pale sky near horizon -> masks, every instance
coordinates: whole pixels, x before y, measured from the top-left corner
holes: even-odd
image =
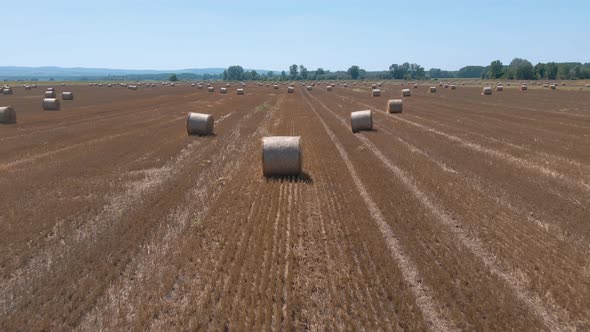
[[[386,70],[391,63],[415,62],[428,69],[432,67],[454,70],[467,65],[485,65],[498,58],[506,64],[514,57],[527,58],[531,63],[553,61],[590,62],[590,0],[556,1],[541,0],[499,1],[432,0],[409,1],[311,1],[307,0],[293,1],[191,1],[187,0],[117,1],[28,0],[3,2],[0,7],[2,27],[0,66],[37,66],[92,67],[120,69],[170,69],[225,67],[238,64],[246,68],[285,70],[292,64],[303,64],[309,69],[345,70],[355,64],[367,70]]]

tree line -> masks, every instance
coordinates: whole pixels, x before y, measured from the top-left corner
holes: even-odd
[[[254,70],[244,70],[240,65],[230,66],[224,71],[222,76],[224,80],[238,81],[255,80],[327,80],[400,79],[409,80],[455,78],[511,79],[522,80],[549,79],[590,79],[590,63],[539,63],[533,66],[527,59],[516,58],[511,61],[509,65],[505,65],[499,60],[492,61],[489,66],[466,66],[456,71],[449,71],[438,68],[432,68],[427,71],[420,65],[408,62],[390,65],[388,70],[380,71],[366,71],[355,64],[345,71],[331,71],[320,68],[309,70],[303,65],[292,64],[287,71],[276,72],[270,71],[263,74],[259,73]]]

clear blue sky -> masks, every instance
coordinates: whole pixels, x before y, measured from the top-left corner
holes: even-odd
[[[286,70],[291,63],[302,64],[309,69],[320,67],[331,70],[346,69],[354,63],[368,70],[383,70],[393,63],[414,62],[428,69],[432,67],[454,70],[466,65],[484,65],[495,59],[508,63],[514,57],[526,58],[532,62],[561,61],[590,62],[590,0],[519,0],[466,1],[462,0],[374,1],[310,1],[306,0],[240,1],[229,0],[221,1],[176,0],[160,1],[13,0],[1,3],[2,28],[0,65],[31,66],[94,67],[132,69],[172,69],[218,67],[239,64],[246,68]]]

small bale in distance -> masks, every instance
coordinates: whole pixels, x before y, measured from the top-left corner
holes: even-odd
[[[138,89],[136,85],[129,85],[126,87],[130,90],[134,90],[134,91]]]
[[[326,89],[328,90],[326,91],[332,91],[333,89],[331,85],[328,85]]]
[[[276,83],[274,86],[273,84],[273,89],[279,89],[279,87]]]
[[[402,113],[403,109],[403,100],[401,99],[393,99],[388,101],[388,112],[391,113]]]
[[[482,90],[482,95],[492,95],[492,88],[490,87],[484,87]]]
[[[496,91],[503,91],[503,86],[502,85],[498,85],[497,87],[496,85]]]
[[[437,87],[433,86],[432,85],[429,89],[429,92],[432,93],[436,93],[437,91]]]
[[[402,97],[407,97],[411,96],[411,90],[409,89],[402,89]]]
[[[45,98],[56,98],[56,92],[54,91],[47,90],[45,93]]]
[[[524,84],[520,86],[520,90],[523,91],[524,91],[528,90],[528,86],[525,84]]]
[[[553,84],[549,87],[553,90],[556,90],[557,89],[557,85],[555,84]]]
[[[12,88],[6,88],[2,89],[2,94],[5,95],[12,95],[13,93],[13,92]]]
[[[351,128],[353,133],[360,132],[358,131],[365,130],[369,131],[373,129],[372,110],[365,110],[359,111],[351,112]]]
[[[188,135],[212,135],[214,131],[214,119],[211,114],[207,114],[190,112],[187,118],[187,131]]]
[[[236,90],[238,96],[239,95],[244,95],[244,89],[242,88],[240,88]]]
[[[74,100],[74,96],[73,92],[62,92],[62,99],[65,100]]]
[[[456,85],[450,85],[450,89],[452,90],[456,90]]]
[[[373,89],[372,91],[372,95],[373,97],[377,97],[381,96],[381,90],[379,89]]]
[[[59,111],[60,109],[60,101],[56,98],[44,98],[43,101],[42,105],[44,110],[49,111]]]
[[[302,167],[301,140],[299,136],[275,136],[273,137],[264,137],[262,140],[262,156],[263,172],[264,176],[295,176],[300,174]]]
[[[288,93],[294,93],[295,90],[294,87],[288,87]]]
[[[208,89],[208,92],[214,92],[214,87],[212,86],[210,86],[206,89]]]
[[[307,86],[306,89],[308,91],[312,91],[313,87],[311,86]]]
[[[220,89],[220,93],[222,94],[226,94],[227,92],[227,88],[223,87],[221,88]]]
[[[12,124],[16,123],[16,113],[13,107],[9,106],[4,106],[6,107],[0,107],[0,123],[8,124]]]

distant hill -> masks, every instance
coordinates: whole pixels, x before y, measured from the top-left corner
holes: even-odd
[[[119,69],[97,68],[65,68],[52,66],[36,67],[0,66],[0,79],[11,78],[37,78],[42,79],[46,78],[65,79],[69,78],[74,79],[82,77],[99,77],[118,76],[141,75],[157,75],[174,73],[178,74],[213,75],[223,74],[224,68],[200,68],[173,70],[135,70]],[[265,74],[269,70],[255,70],[261,74]]]

